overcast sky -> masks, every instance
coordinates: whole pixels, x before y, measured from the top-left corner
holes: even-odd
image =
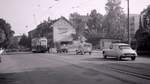
[[[77,12],[80,14],[85,15],[91,11],[92,9],[96,9],[99,13],[104,14],[105,14],[105,8],[104,8],[107,1],[108,0],[0,0],[0,18],[2,18],[6,20],[7,22],[11,24],[13,30],[15,31],[16,35],[26,33],[27,35],[27,32],[35,28],[37,24],[38,24],[44,20],[45,19],[46,21],[48,16],[49,17],[53,19],[58,18],[61,16],[66,16],[64,17],[68,18],[70,13]],[[150,0],[130,0],[130,13],[134,14],[138,14],[145,8],[150,4]],[[124,9],[125,13],[126,11],[127,4],[126,0],[122,0],[122,5],[121,5]]]

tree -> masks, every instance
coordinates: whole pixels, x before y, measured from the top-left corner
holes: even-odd
[[[95,9],[91,11],[90,16],[90,20],[89,18],[87,23],[86,23],[88,28],[85,30],[84,35],[87,39],[87,41],[93,44],[94,45],[98,44],[100,36],[101,37],[103,37],[103,32],[102,25],[103,19],[103,15],[99,13],[97,13],[97,12]]]
[[[147,7],[147,8],[142,11],[140,15],[139,28],[136,32],[135,39],[136,37],[137,45],[137,50],[140,51],[149,51],[150,49],[150,6]]]
[[[121,3],[121,1],[119,0],[108,0],[108,2],[107,2],[105,7],[106,13],[105,18],[103,24],[104,32],[106,33],[106,37],[111,38],[119,39],[124,40],[126,39],[126,34],[127,36],[126,32],[127,28],[126,30],[126,19],[125,15],[123,11],[123,7],[122,9],[120,5]]]
[[[24,34],[23,34],[20,40],[19,45],[24,47],[25,48],[30,48],[30,39]]]
[[[88,33],[94,34],[98,34],[97,35],[102,32],[102,28],[103,16],[103,15],[99,13],[98,14],[96,10],[92,10],[90,16],[91,17],[88,21],[87,23],[88,29],[87,27]]]
[[[11,38],[11,41],[9,45],[9,49],[19,49],[19,45],[18,36],[13,36],[13,38]]]
[[[50,18],[48,18],[47,22],[46,20],[39,24],[34,31],[32,39],[33,38],[38,37],[36,38],[42,37],[46,37],[48,40],[48,46],[53,47],[53,28],[50,26],[57,20],[50,20]]]
[[[70,20],[76,30],[77,36],[77,37],[81,37],[84,36],[87,40],[89,42],[93,44],[94,45],[98,44],[99,38],[101,36],[103,36],[102,29],[103,15],[99,13],[98,13],[95,9],[91,11],[90,16],[89,14],[85,15],[81,15],[77,13],[70,14]]]
[[[11,30],[11,28],[10,24],[5,21],[4,19],[0,18],[0,47],[4,48],[8,48],[12,37],[13,37],[14,31]]]
[[[96,12],[98,11],[94,10],[96,9],[92,10],[90,15],[91,19],[88,20],[87,24],[89,28],[89,30],[94,30],[98,33],[101,32],[102,28],[103,16],[102,14]]]
[[[72,22],[73,26],[76,30],[77,37],[78,36],[83,35],[85,28],[85,23],[87,22],[83,21],[82,17],[84,16],[81,16],[81,15],[77,13],[72,13],[74,14],[70,14],[70,19],[69,17],[71,24]]]

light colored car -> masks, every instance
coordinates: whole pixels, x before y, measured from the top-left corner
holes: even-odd
[[[103,52],[103,57],[106,58],[109,56],[112,57],[117,57],[119,61],[120,60],[122,59],[120,58],[124,58],[128,57],[132,59],[130,60],[135,60],[137,56],[137,55],[136,51],[131,48],[128,44],[122,43],[113,43],[110,47],[109,49],[104,49]]]
[[[76,49],[76,54],[83,54],[81,55],[88,53],[91,55],[92,51],[92,44],[88,43],[84,43],[80,45],[79,44],[77,51]]]

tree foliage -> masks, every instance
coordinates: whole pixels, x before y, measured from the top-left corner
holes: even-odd
[[[150,49],[150,6],[147,7],[147,8],[142,11],[140,15],[139,28],[137,31],[135,36],[137,41],[137,50],[140,50],[138,51],[143,50],[149,51]]]
[[[14,31],[11,30],[11,28],[10,24],[5,21],[5,20],[1,18],[0,21],[0,47],[4,48],[8,48],[12,37],[13,37]]]
[[[38,25],[36,31],[37,31],[35,35],[37,35],[37,37],[40,36],[38,37],[48,36],[46,35],[50,32],[52,32],[52,28],[50,28],[50,24],[46,21],[44,21],[44,22]]]
[[[76,30],[77,36],[80,37],[84,36],[87,40],[89,42],[93,44],[93,45],[97,43],[97,42],[100,40],[96,38],[99,38],[100,35],[102,35],[102,30],[101,32],[102,27],[103,15],[99,13],[95,10],[92,10],[89,16],[88,14],[86,15],[81,15],[77,13],[70,14],[70,20]]]
[[[70,15],[70,20],[73,25],[73,26],[76,30],[76,32],[77,36],[82,35],[83,35],[85,28],[85,23],[87,22],[83,21],[83,20],[81,15],[77,13],[73,13],[71,14]]]
[[[90,14],[90,18],[87,23],[86,23],[88,28],[84,31],[84,36],[88,39],[86,40],[94,45],[98,44],[100,36],[101,37],[103,37],[103,27],[102,29],[103,15],[99,13],[98,14],[96,10],[92,10]]]
[[[11,38],[11,41],[9,45],[9,49],[19,49],[19,45],[18,36],[13,36],[13,38]]]
[[[127,33],[126,35],[125,31],[126,33],[126,18],[124,13],[123,10],[120,5],[121,3],[121,1],[119,0],[108,0],[107,4],[106,2],[106,8],[105,6],[106,11],[106,15],[104,20],[103,23],[103,27],[106,34],[106,36],[104,37],[119,39],[124,40],[122,39],[126,38]]]
[[[24,33],[21,37],[20,42],[19,40],[19,45],[24,47],[25,48],[29,48],[30,46],[30,39],[28,37],[28,35],[27,37]]]
[[[126,17],[123,11],[123,7],[122,9],[120,5],[121,3],[121,1],[119,0],[108,0],[108,1],[106,4],[105,10],[106,8],[106,14],[104,16],[96,11],[95,9],[90,12],[92,13],[85,15],[81,15],[77,13],[74,13],[70,15],[70,19],[76,29],[77,34],[80,34],[86,37],[87,41],[93,44],[94,45],[98,44],[100,38],[110,38],[114,39],[127,40],[126,37],[127,39],[127,33],[126,33],[127,31],[126,27],[127,23],[126,21]]]
[[[99,13],[98,14],[96,10],[92,10],[90,15],[91,19],[89,19],[87,23],[88,29],[88,30],[92,32],[93,31],[95,31],[96,34],[100,33],[102,30],[102,29],[103,15]]]
[[[48,40],[48,45],[52,47],[53,45],[53,28],[51,26],[53,23],[54,22],[57,20],[51,20],[49,19],[48,21],[44,21],[38,25],[34,31],[33,35],[33,39],[35,37],[46,37]]]

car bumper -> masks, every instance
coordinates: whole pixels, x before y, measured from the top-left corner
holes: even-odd
[[[121,57],[136,57],[138,55],[134,54],[125,54],[121,55]]]

